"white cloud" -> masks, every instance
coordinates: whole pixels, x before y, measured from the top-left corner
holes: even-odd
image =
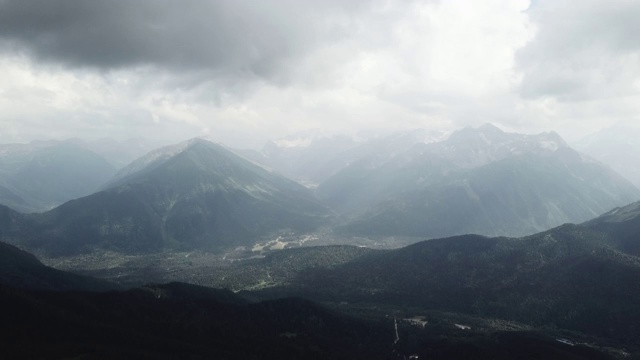
[[[554,1],[549,0],[535,2],[528,14],[537,27],[536,37],[517,54],[518,69],[524,77],[518,92],[523,96],[524,115],[521,119],[528,119],[534,125],[560,130],[565,137],[576,139],[582,136],[617,123],[631,124],[640,122],[640,90],[635,85],[640,77],[640,39],[635,34],[640,33],[640,2],[625,0],[603,1],[590,0],[582,1],[559,0]]]
[[[114,137],[145,136],[175,141],[202,134],[233,146],[258,145],[265,140],[301,132],[341,133],[377,132],[420,127],[450,129],[492,121],[512,131],[536,132],[555,129],[570,137],[593,131],[616,121],[637,121],[639,112],[640,64],[638,37],[637,1],[601,1],[539,0],[529,7],[529,1],[502,0],[480,1],[411,1],[303,2],[276,0],[270,3],[226,2],[221,7],[236,15],[241,24],[227,22],[213,26],[218,33],[213,44],[228,44],[205,53],[194,51],[211,35],[205,21],[192,24],[177,32],[147,43],[139,38],[124,41],[126,32],[117,32],[110,38],[119,58],[101,61],[88,56],[91,45],[67,59],[62,51],[38,48],[15,22],[10,30],[13,44],[0,57],[0,124],[3,128],[0,141],[20,141],[51,137]],[[157,14],[179,28],[187,13],[173,5]],[[123,28],[131,32],[153,33],[153,28],[140,29],[133,11]],[[69,34],[56,28],[54,44],[72,46],[76,40],[64,38]],[[250,32],[224,39],[219,34],[239,27]],[[145,46],[130,59],[122,48],[133,44]],[[203,57],[187,61],[183,58],[188,53]],[[118,18],[105,16],[101,27]],[[90,34],[82,34],[83,44],[91,40]],[[101,13],[88,10],[97,20]],[[155,4],[141,1],[141,8]],[[176,41],[188,42],[176,48]]]
[[[637,91],[632,85],[640,76],[640,39],[636,36],[640,31],[640,2],[624,0],[604,1],[587,0],[578,2],[566,0],[537,2],[530,11],[530,15],[538,25],[538,32],[535,39],[518,56],[519,65],[524,74],[521,92],[528,97],[553,96],[562,101],[573,101],[604,97],[626,96]]]

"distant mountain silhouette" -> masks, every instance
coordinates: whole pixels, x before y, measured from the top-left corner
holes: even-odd
[[[599,131],[586,137],[574,145],[576,149],[606,164],[640,188],[640,129],[633,127],[617,125]]]
[[[453,133],[445,141],[416,144],[409,149],[390,157],[371,156],[362,158],[320,184],[317,192],[320,198],[347,219],[340,232],[363,235],[401,235],[432,238],[473,233],[491,236],[520,236],[542,231],[567,222],[580,223],[616,207],[640,198],[640,191],[629,182],[604,165],[573,150],[555,133],[528,135],[506,133],[489,124],[476,129],[468,128]]]
[[[71,141],[60,142],[53,141],[49,142],[35,142],[28,144],[16,144],[0,145],[0,203],[21,212],[40,212],[48,210],[67,201],[91,194],[107,181],[115,172],[115,168],[102,157],[91,151]]]
[[[195,139],[185,143],[150,153],[119,172],[111,183],[102,191],[64,204],[48,212],[24,217],[20,221],[29,224],[10,230],[2,229],[12,241],[31,249],[40,249],[51,255],[74,254],[101,249],[106,249],[129,253],[155,252],[170,249],[204,249],[211,250],[254,243],[259,238],[281,231],[309,231],[325,221],[329,213],[303,186],[266,170],[243,159],[220,146],[204,140]]]

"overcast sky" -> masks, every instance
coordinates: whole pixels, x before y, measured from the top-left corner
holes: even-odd
[[[570,141],[613,124],[639,125],[640,119],[640,1],[600,0],[448,0],[444,1],[310,0],[103,0],[0,0],[0,142],[25,142],[35,139],[91,138],[110,137],[120,139],[141,136],[175,142],[194,136],[206,136],[233,146],[259,146],[267,139],[302,134],[372,134],[411,128],[449,130],[491,122],[505,130],[532,133],[554,129]]]

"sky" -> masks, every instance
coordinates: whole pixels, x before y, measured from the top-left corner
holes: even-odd
[[[259,147],[269,139],[310,135],[329,136],[339,134],[367,136],[414,128],[449,131],[490,122],[507,131],[530,133],[555,130],[570,142],[612,125],[635,126],[640,123],[640,20],[640,1],[630,0],[349,0],[119,0],[97,1],[71,0],[0,0],[0,143],[77,137],[86,139],[143,137],[169,143],[201,135],[234,147]]]

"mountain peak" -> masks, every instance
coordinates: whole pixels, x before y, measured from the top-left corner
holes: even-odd
[[[210,147],[219,147],[221,146],[202,138],[193,138],[177,144],[166,146],[152,151],[134,161],[117,172],[113,177],[103,188],[103,190],[110,188],[120,183],[124,180],[142,171],[149,170],[163,164],[172,158],[190,149],[203,146]]]
[[[559,134],[555,132],[551,131],[549,132],[544,132],[539,134],[535,136],[535,138],[539,147],[544,150],[555,151],[561,148],[568,148],[569,146]]]
[[[491,123],[485,123],[477,128],[478,131],[485,132],[496,133],[501,134],[505,132],[501,130],[501,129]]]
[[[254,164],[221,146],[204,139],[195,138],[151,153],[133,163],[101,192],[66,204],[53,210],[50,216],[62,219],[55,222],[56,227],[64,228],[64,236],[48,243],[45,252],[55,255],[90,251],[101,248],[140,253],[158,251],[165,249],[219,249],[247,244],[261,237],[282,231],[310,231],[320,225],[329,214],[327,209],[315,199],[310,191],[301,185]],[[42,243],[39,237],[34,240],[37,247]],[[82,224],[82,231],[77,230],[76,222]],[[67,218],[67,214],[74,214],[73,218]]]
[[[557,132],[553,131],[549,131],[545,132],[542,132],[537,136],[542,137],[555,142],[564,146],[569,146],[566,142]]]
[[[509,135],[491,123],[487,123],[477,128],[466,127],[451,134],[448,140],[451,143],[467,144],[466,146],[473,144],[480,145],[478,144],[488,145],[503,142]]]
[[[197,145],[201,145],[210,146],[214,145],[215,146],[223,147],[225,146],[220,143],[216,142],[206,138],[200,137],[195,137],[190,139],[183,142],[186,146],[187,148],[190,147]]]

